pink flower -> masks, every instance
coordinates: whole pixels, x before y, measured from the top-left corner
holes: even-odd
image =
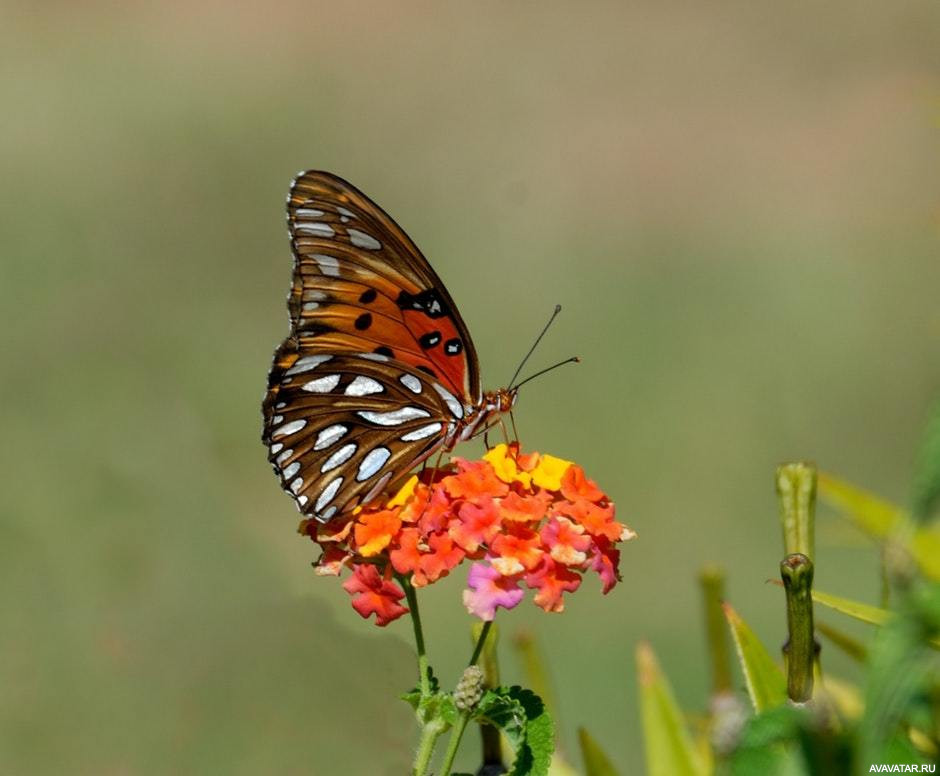
[[[473,563],[468,578],[468,589],[463,592],[463,601],[469,612],[483,620],[490,621],[494,619],[497,606],[512,610],[522,599],[525,593],[518,585],[518,577],[507,577],[500,574],[494,567],[481,563]]]

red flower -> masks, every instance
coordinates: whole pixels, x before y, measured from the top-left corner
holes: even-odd
[[[343,584],[344,589],[353,596],[352,604],[354,608],[363,618],[367,618],[372,614],[376,614],[376,624],[381,627],[410,611],[398,603],[405,595],[403,590],[392,581],[383,579],[374,565],[362,564],[354,567],[353,576]]]

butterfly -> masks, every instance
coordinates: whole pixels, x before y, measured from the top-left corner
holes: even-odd
[[[478,359],[469,332],[445,286],[410,238],[379,206],[343,179],[323,171],[307,171],[293,179],[287,199],[287,223],[294,261],[292,286],[288,299],[290,334],[276,350],[263,403],[263,441],[282,484],[303,514],[324,523],[371,502],[435,452],[446,452],[484,430],[515,403],[517,388],[482,391]]]

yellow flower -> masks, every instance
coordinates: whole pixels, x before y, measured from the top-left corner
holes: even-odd
[[[515,458],[508,454],[510,448],[505,444],[499,444],[488,451],[483,457],[493,468],[496,475],[499,479],[508,484],[519,481],[527,490],[530,486],[533,478],[530,474],[519,469]]]
[[[572,463],[569,461],[549,455],[542,455],[539,460],[538,463],[531,473],[532,480],[537,486],[554,491],[558,491],[561,486],[561,479],[565,472]]]

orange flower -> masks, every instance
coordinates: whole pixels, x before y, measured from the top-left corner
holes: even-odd
[[[499,503],[499,507],[502,518],[507,521],[530,522],[539,521],[545,517],[552,502],[552,497],[550,493],[543,491],[521,495],[515,491],[510,491]]]
[[[543,542],[550,550],[551,557],[560,564],[579,566],[583,564],[587,557],[586,552],[591,546],[591,537],[584,534],[584,528],[564,517],[554,517],[543,526],[540,534]]]
[[[563,496],[570,501],[584,500],[594,502],[598,502],[605,498],[604,494],[592,480],[587,479],[582,468],[573,463],[561,478],[560,489]]]
[[[392,572],[408,577],[415,587],[423,587],[448,575],[467,558],[474,561],[463,600],[471,612],[484,619],[492,619],[497,608],[514,608],[524,597],[523,583],[535,591],[534,602],[548,612],[561,612],[564,607],[563,595],[579,588],[583,572],[594,571],[599,577],[605,594],[619,581],[617,544],[636,535],[615,519],[615,507],[580,467],[561,458],[537,453],[521,454],[517,444],[496,446],[477,462],[454,458],[454,465],[413,476],[381,506],[366,506],[327,524],[305,519],[299,528],[324,550],[316,566],[318,574],[336,575],[349,566],[354,573],[343,586],[353,595],[353,606],[363,617],[376,616],[376,624],[383,626],[409,611],[399,603],[405,594],[391,579]]]
[[[496,498],[504,496],[508,491],[508,486],[497,477],[491,465],[487,461],[471,462],[456,458],[458,466],[458,474],[444,477],[441,483],[449,496],[454,499],[470,499],[481,496]]]
[[[375,556],[384,550],[390,543],[401,527],[401,522],[396,510],[384,510],[377,512],[365,513],[360,516],[354,530],[355,540],[358,551],[364,557]]]
[[[539,535],[530,529],[516,526],[510,529],[511,533],[502,533],[496,536],[490,547],[493,557],[490,558],[490,564],[505,576],[516,574],[535,568],[539,563],[544,554]]]
[[[564,610],[563,592],[574,592],[580,586],[581,577],[561,563],[546,557],[538,569],[526,575],[525,580],[528,587],[538,589],[534,599],[536,604],[546,611],[559,612]]]
[[[449,532],[455,542],[468,552],[475,552],[481,545],[490,541],[498,533],[500,526],[500,515],[492,498],[482,499],[479,505],[465,501],[458,509],[459,520],[452,523]]]

